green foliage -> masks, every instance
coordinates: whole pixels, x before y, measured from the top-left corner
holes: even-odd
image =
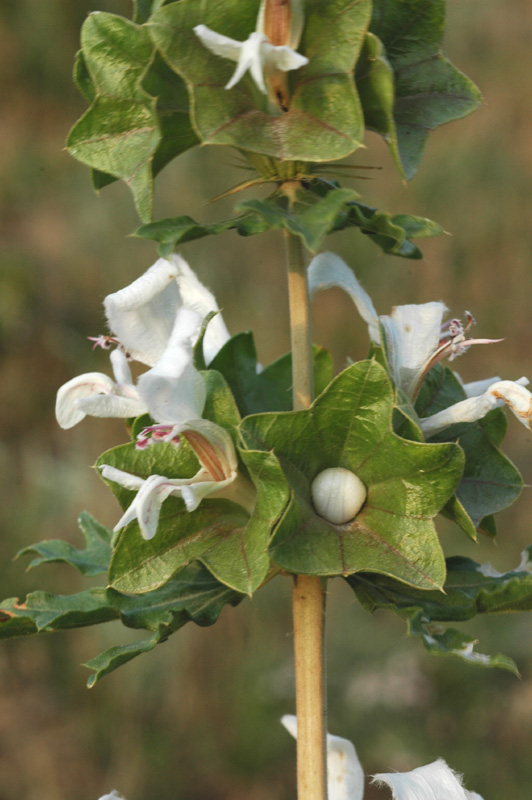
[[[495,532],[492,515],[514,503],[523,488],[523,480],[518,470],[499,449],[506,433],[507,421],[503,409],[495,409],[484,418],[474,423],[464,423],[452,426],[430,439],[436,442],[457,441],[464,451],[466,459],[464,473],[456,492],[456,497],[444,508],[444,513],[452,519],[474,539],[476,528],[491,537]],[[465,399],[466,393],[452,371],[438,364],[428,373],[416,402],[416,409],[420,417],[426,417]]]
[[[98,189],[118,178],[123,179],[132,191],[139,216],[146,222],[151,218],[153,187],[153,177],[168,161],[195,144],[197,140],[190,126],[187,91],[182,81],[165,63],[157,53],[145,28],[118,16],[104,13],[92,13],[85,22],[81,34],[81,50],[75,65],[75,80],[78,87],[92,105],[71,130],[67,140],[67,148],[72,155],[93,169],[93,183]]]
[[[274,452],[280,461],[291,490],[290,501],[276,529],[270,550],[273,562],[291,572],[318,575],[345,575],[363,570],[386,574],[421,588],[440,588],[445,578],[444,559],[432,520],[452,494],[460,479],[464,457],[456,444],[428,445],[402,439],[394,434],[391,425],[394,393],[383,368],[373,360],[353,365],[340,374],[308,410],[281,414],[264,414],[245,418],[241,425],[242,436],[247,445]],[[342,467],[355,473],[366,486],[368,494],[365,505],[352,522],[339,526],[327,522],[314,511],[310,494],[310,484],[319,472],[330,467]]]
[[[370,31],[374,36],[365,42],[365,62],[359,66],[359,77],[363,86],[361,93],[367,126],[381,134],[389,144],[395,161],[399,155],[402,172],[408,180],[416,174],[423,152],[428,132],[441,125],[469,114],[480,106],[482,98],[476,86],[444,57],[441,50],[445,27],[445,0],[374,0]]]
[[[29,554],[37,554],[31,562],[28,569],[47,563],[58,562],[64,562],[76,567],[85,577],[106,573],[111,555],[111,533],[91,516],[88,512],[84,511],[80,515],[78,523],[86,544],[85,549],[79,549],[64,540],[50,540],[26,547],[18,553],[17,557]]]
[[[328,181],[317,179],[304,182],[288,196],[282,192],[276,192],[265,200],[251,200],[240,203],[236,210],[245,212],[232,219],[203,225],[186,216],[166,219],[144,225],[135,232],[136,237],[155,240],[159,243],[158,251],[161,257],[168,257],[179,244],[209,235],[215,235],[233,229],[243,236],[250,236],[272,229],[282,229],[300,237],[311,254],[317,252],[325,236],[334,231],[355,227],[370,238],[386,253],[410,259],[422,259],[422,251],[410,240],[414,238],[426,238],[440,235],[445,232],[438,224],[426,218],[401,214],[392,216],[356,201],[358,195],[354,190],[343,189]]]
[[[230,339],[211,362],[211,369],[219,371],[225,378],[232,391],[236,403],[242,416],[268,411],[288,411],[292,409],[292,359],[291,352],[281,357],[262,370],[258,369],[257,356],[252,332],[238,334]],[[321,393],[334,377],[333,363],[330,353],[322,347],[314,346],[314,379],[316,394]]]
[[[498,573],[489,565],[480,565],[468,558],[454,557],[447,560],[447,576],[444,586],[444,592],[421,591],[383,576],[356,574],[346,579],[361,603],[370,613],[380,608],[391,610],[407,621],[410,635],[421,637],[428,650],[436,654],[454,655],[470,663],[491,667],[501,667],[517,673],[517,669],[511,659],[501,655],[489,656],[476,653],[473,648],[474,639],[454,629],[445,629],[440,623],[447,622],[462,622],[473,618],[478,614],[489,614],[532,610],[532,574],[530,570],[532,548],[527,548],[523,554],[522,562],[517,569],[504,573]]]
[[[285,114],[273,115],[265,109],[265,99],[247,75],[229,92],[224,87],[234,71],[235,64],[214,54],[203,45],[192,30],[197,24],[204,24],[217,32],[243,42],[255,28],[259,2],[247,0],[212,0],[208,5],[199,0],[183,0],[163,8],[150,18],[149,27],[153,39],[172,68],[186,81],[192,96],[191,111],[195,130],[203,143],[229,145],[272,156],[281,160],[325,161],[345,157],[362,144],[364,128],[363,117],[353,78],[353,70],[369,21],[371,6],[369,0],[332,0],[325,5],[317,0],[308,0],[305,6],[305,27],[299,51],[310,59],[310,63],[289,77],[292,82],[290,108]]]
[[[139,596],[125,595],[111,588],[98,587],[68,596],[55,595],[44,592],[34,592],[28,595],[24,603],[19,603],[17,598],[10,598],[0,604],[0,638],[9,638],[58,631],[116,620],[120,620],[125,627],[150,631],[150,636],[132,644],[113,647],[86,663],[95,673],[88,679],[88,687],[92,686],[102,677],[138,655],[147,652],[191,620],[200,626],[214,625],[224,605],[237,605],[244,597],[219,583],[200,564],[192,564],[162,588]],[[78,566],[74,558],[71,565]]]

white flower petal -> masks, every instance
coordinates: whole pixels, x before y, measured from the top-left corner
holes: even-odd
[[[468,398],[469,397],[474,397],[484,393],[492,384],[502,380],[498,375],[491,378],[465,383],[462,380],[458,373],[454,372],[455,377],[459,380]]]
[[[520,421],[529,429],[531,429],[532,419],[532,395],[523,384],[527,379],[523,377],[517,381],[499,381],[492,384],[484,394],[468,398],[453,405],[431,416],[420,420],[420,427],[427,438],[452,425],[465,422],[473,422],[483,418],[490,410],[507,404]]]
[[[378,323],[378,316],[371,299],[359,283],[352,271],[342,259],[333,253],[327,252],[318,255],[313,259],[308,268],[309,290],[312,298],[317,291],[335,287],[343,289],[353,300],[361,317],[368,325],[371,341],[378,343],[380,339]]]
[[[106,297],[104,303],[107,318],[111,329],[127,351],[133,358],[152,367],[163,353],[172,329],[177,308],[183,303],[176,279],[179,273],[179,257],[173,257],[169,260],[159,259],[139,278],[123,289]]]
[[[197,338],[201,323],[200,317],[190,309],[182,308],[176,314],[174,327],[163,354],[152,369],[140,376],[138,383],[138,389],[152,416],[157,422],[176,426],[176,434],[187,421],[201,417],[206,397],[206,388],[203,378],[193,365],[193,357],[191,341]]]
[[[372,776],[375,783],[387,785],[392,791],[394,800],[474,800],[475,794],[466,791],[463,787],[461,780],[447,765],[441,758],[434,763],[404,773],[383,773]]]
[[[438,348],[440,339],[443,314],[447,310],[444,304],[439,302],[431,302],[423,304],[411,304],[394,307],[391,316],[381,316],[380,320],[385,332],[389,363],[397,383],[407,395],[411,397],[427,363]]]
[[[236,472],[232,473],[228,478],[222,481],[204,480],[205,471],[201,470],[201,479],[197,481],[195,480],[200,473],[197,474],[193,479],[189,479],[179,487],[179,492],[185,503],[187,511],[191,512],[195,510],[206,496],[221,492],[235,480]]]
[[[119,346],[110,353],[110,358],[116,382],[120,384],[128,385],[132,385],[133,383],[131,372],[126,354]]]
[[[86,373],[72,379],[62,386],[57,393],[55,414],[58,422],[63,429],[69,429],[82,420],[90,412],[85,412],[80,406],[78,401],[83,398],[91,397],[95,395],[110,395],[116,391],[116,383],[108,376],[101,373]]]
[[[127,489],[136,490],[140,489],[144,483],[144,479],[108,465],[100,465],[102,477],[113,482],[117,483]]]
[[[234,61],[238,61],[242,47],[241,43],[229,37],[220,34],[201,24],[196,26],[193,30],[207,48],[217,55]]]
[[[99,800],[125,800],[122,795],[121,795],[115,790],[114,790],[109,794],[107,794],[101,797]]]
[[[327,754],[328,800],[362,800],[364,791],[364,774],[354,746],[349,740],[339,737],[327,733]],[[293,737],[297,739],[297,718],[292,715],[286,715],[280,720],[284,726]]]
[[[177,281],[184,306],[196,311],[202,320],[213,311],[219,311],[219,307],[213,294],[199,280],[186,261],[178,256],[174,256],[174,262],[179,270]],[[221,348],[228,340],[230,336],[221,313],[217,313],[208,323],[203,342],[203,347],[205,360],[208,365]]]
[[[101,418],[123,418],[136,417],[144,413],[148,410],[146,405],[141,400],[116,394],[101,394],[90,397],[77,399],[75,403],[77,409],[85,415]]]
[[[262,46],[264,57],[264,65],[272,69],[272,67],[284,72],[298,69],[309,63],[309,59],[298,53],[290,47],[285,45],[279,46],[275,46],[266,41]]]

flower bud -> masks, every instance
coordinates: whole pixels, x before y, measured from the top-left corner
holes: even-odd
[[[319,473],[311,484],[311,495],[316,512],[327,521],[333,524],[339,525],[347,523],[357,515],[365,501],[367,494],[366,487],[355,473],[343,468],[328,468]]]

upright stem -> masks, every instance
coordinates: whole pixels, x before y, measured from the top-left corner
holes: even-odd
[[[296,684],[296,706],[298,723],[297,754],[298,800],[327,800],[326,733],[326,701],[324,647],[325,594],[320,577],[296,575],[294,579],[293,598],[294,640]],[[286,257],[287,261],[293,372],[293,401],[295,411],[309,406],[313,396],[313,365],[308,286],[301,239],[285,231]]]
[[[288,279],[293,383],[293,398],[294,410],[300,410],[308,407],[313,400],[313,370],[312,343],[310,319],[310,307],[306,269],[304,261],[302,242],[300,238],[285,231],[285,244]]]

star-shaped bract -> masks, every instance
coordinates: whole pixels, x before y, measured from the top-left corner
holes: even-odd
[[[364,361],[350,367],[338,376],[307,411],[256,415],[243,420],[241,430],[245,443],[254,449],[272,450],[279,460],[291,489],[291,499],[277,527],[270,549],[273,561],[282,568],[295,573],[328,576],[368,571],[389,575],[419,588],[441,588],[445,575],[444,558],[432,520],[455,490],[462,474],[464,459],[462,450],[455,444],[432,445],[405,440],[392,432],[394,393],[384,369],[374,361]],[[310,485],[318,473],[330,467],[342,467],[355,473],[367,487],[368,495],[364,506],[355,519],[344,525],[333,525],[318,516],[312,505]]]

